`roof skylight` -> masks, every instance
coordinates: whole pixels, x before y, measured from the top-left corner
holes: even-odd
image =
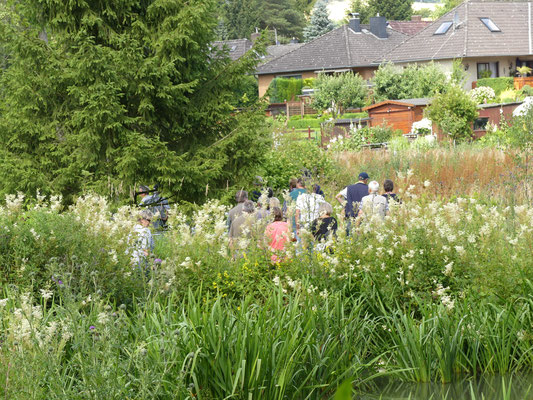
[[[435,32],[434,35],[442,35],[446,34],[449,29],[453,24],[453,22],[451,21],[445,21],[447,22],[443,22]]]
[[[480,18],[484,25],[492,32],[501,32],[500,28],[489,18],[487,17],[483,17],[485,18]]]

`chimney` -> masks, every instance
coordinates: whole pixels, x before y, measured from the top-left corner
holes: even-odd
[[[351,18],[348,25],[354,32],[361,32],[360,22],[359,13],[351,13]]]
[[[257,39],[261,36],[261,33],[255,32],[253,33],[252,33],[250,38],[251,38],[252,43],[255,43]]]
[[[379,38],[385,39],[388,38],[388,35],[386,27],[387,25],[387,21],[385,17],[381,16],[380,17],[379,14],[375,17],[371,17],[370,20],[370,30],[373,34]]]
[[[411,20],[413,22],[421,22],[422,20],[422,16],[420,15],[412,15]]]
[[[295,37],[293,37],[290,42],[291,44],[295,44],[299,43],[299,40]]]

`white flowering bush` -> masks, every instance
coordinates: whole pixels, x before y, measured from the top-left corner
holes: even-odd
[[[487,103],[487,102],[496,98],[496,95],[494,89],[490,87],[486,86],[480,86],[473,89],[471,90],[469,94],[472,100],[476,102],[476,104],[480,104]]]
[[[411,131],[413,134],[422,135],[427,135],[432,133],[432,121],[427,118],[423,118],[422,120],[418,121],[417,121],[412,124]]]

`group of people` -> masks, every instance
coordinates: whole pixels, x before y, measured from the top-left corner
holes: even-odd
[[[248,191],[238,190],[235,197],[237,205],[228,212],[227,223],[230,247],[235,257],[248,249],[250,238],[258,239],[259,245],[271,251],[271,262],[282,261],[287,243],[291,241],[301,242],[302,230],[310,231],[319,249],[331,236],[336,237],[338,224],[334,214],[332,205],[325,200],[323,192],[318,184],[313,185],[311,190],[306,189],[306,178],[290,179],[288,197],[282,204],[279,199],[273,196],[273,191],[267,188],[260,191],[258,187],[250,195],[255,201],[249,200]],[[370,219],[383,219],[389,211],[389,203],[400,201],[394,192],[394,184],[390,179],[383,183],[384,193],[379,195],[380,184],[376,181],[369,182],[369,175],[365,172],[361,172],[358,177],[358,182],[345,188],[337,194],[336,198],[344,207],[347,235],[351,233],[353,223],[357,224]],[[135,244],[131,251],[132,262],[142,267],[154,247],[154,240],[150,228],[159,229],[165,226],[169,207],[167,202],[154,191],[145,186],[141,186],[141,210],[137,223],[134,228]],[[261,185],[263,181],[257,180],[257,186]]]
[[[278,198],[272,196],[272,191],[263,191],[262,195],[258,196],[254,193],[257,203],[248,199],[248,193],[243,190],[237,191],[235,199],[238,204],[229,211],[227,221],[230,246],[235,253],[245,251],[249,243],[245,240],[254,236],[264,238],[258,242],[272,251],[272,262],[281,260],[287,241],[300,241],[302,228],[311,233],[317,242],[325,242],[331,235],[335,236],[338,228],[338,223],[333,214],[333,207],[325,199],[321,187],[315,184],[309,192],[306,186],[306,179],[291,179],[289,186],[289,197],[282,205]],[[394,185],[391,180],[386,180],[383,185],[384,189],[383,195],[379,194],[380,184],[376,181],[369,182],[369,175],[365,172],[361,172],[358,177],[358,182],[345,188],[337,194],[336,198],[344,207],[344,211],[347,222],[347,235],[350,235],[353,223],[357,223],[374,218],[383,219],[389,211],[389,202],[399,202],[397,195],[393,193]]]

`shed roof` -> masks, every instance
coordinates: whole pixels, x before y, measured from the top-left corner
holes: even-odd
[[[390,100],[386,100],[363,108],[364,111],[377,108],[388,104],[392,104],[404,106],[409,107],[422,106],[426,106],[432,103],[432,98],[411,98],[413,99]]]

